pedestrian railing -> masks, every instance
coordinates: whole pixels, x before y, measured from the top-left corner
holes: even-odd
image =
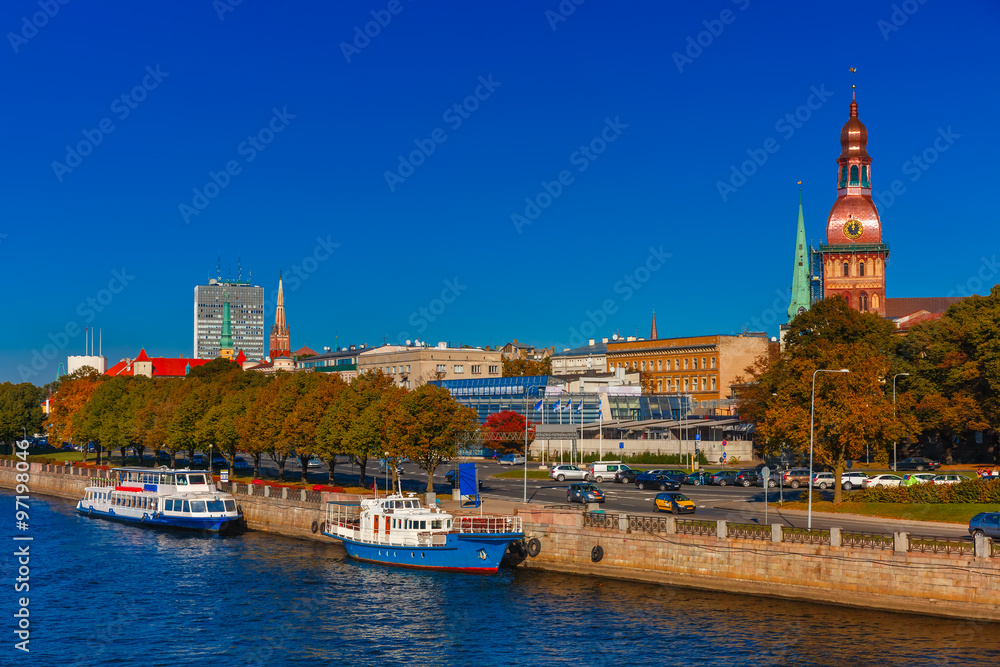
[[[737,523],[727,522],[727,537],[757,540],[772,540],[772,530],[770,526],[750,523]]]
[[[830,530],[811,529],[791,527],[784,527],[782,530],[782,541],[789,543],[813,544],[830,545]]]
[[[851,532],[843,531],[841,538],[841,546],[846,547],[867,548],[885,550],[893,550],[895,546],[895,540],[893,534],[861,532]]]
[[[609,514],[588,512],[584,512],[583,517],[583,526],[586,527],[608,529],[613,529],[617,530],[619,527],[619,515],[615,514]]]
[[[909,551],[967,555],[975,555],[975,541],[958,539],[911,535],[909,539]]]
[[[717,521],[691,520],[677,519],[675,522],[677,533],[692,535],[717,535],[718,527]]]
[[[627,516],[629,531],[640,531],[654,533],[666,533],[668,526],[668,517],[632,515]]]

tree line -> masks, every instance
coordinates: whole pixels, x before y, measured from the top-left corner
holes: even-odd
[[[267,456],[276,464],[283,479],[287,460],[297,457],[304,472],[313,455],[328,462],[332,482],[338,455],[349,455],[360,468],[360,486],[367,487],[366,465],[369,459],[388,459],[392,469],[405,457],[428,472],[428,491],[432,491],[434,469],[455,455],[459,435],[479,429],[476,412],[454,400],[447,389],[427,384],[412,390],[399,387],[380,370],[360,375],[348,383],[333,373],[247,373],[229,361],[218,359],[191,370],[186,378],[109,377],[85,371],[64,378],[55,393],[48,423],[50,442],[99,443],[105,449],[121,449],[123,461],[126,448],[134,448],[141,459],[145,451],[169,453],[172,465],[178,453],[186,453],[190,461],[196,450],[208,451],[210,445],[232,465],[238,452],[246,452],[252,460],[254,478],[259,476],[262,457]]]
[[[813,435],[815,460],[841,474],[848,460],[862,458],[868,451],[877,462],[891,463],[894,443],[898,443],[898,459],[920,454],[951,462],[997,462],[1000,421],[1000,286],[995,286],[988,296],[972,296],[952,305],[942,317],[913,326],[905,336],[900,336],[892,322],[874,314],[854,311],[839,297],[825,299],[792,320],[785,334],[783,350],[759,359],[739,382],[739,415],[756,424],[756,441],[762,455],[775,455],[785,447],[804,455],[809,451],[811,412],[814,408]],[[848,369],[849,373],[815,373],[815,403],[812,399],[814,373],[818,370]],[[835,501],[841,500],[838,484]]]

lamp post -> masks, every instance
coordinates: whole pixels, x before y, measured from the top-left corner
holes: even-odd
[[[814,416],[816,375],[821,372],[832,373],[850,373],[847,368],[838,370],[826,369],[818,369],[813,373],[812,382],[811,408],[810,419],[810,443],[809,466],[809,482],[808,505],[808,513],[807,528],[811,531],[811,512],[813,491],[813,454],[814,432]],[[834,481],[839,484],[839,479]]]
[[[524,409],[525,431],[525,437],[524,444],[525,448],[524,465],[523,502],[527,504],[527,469],[528,447],[528,401],[528,387],[525,383],[524,394]]]
[[[894,419],[896,415],[896,378],[902,376],[910,376],[910,373],[898,373],[893,376],[893,395],[894,415]],[[897,473],[897,443],[894,438],[894,452],[893,471]]]

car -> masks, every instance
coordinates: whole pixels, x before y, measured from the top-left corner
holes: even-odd
[[[922,471],[926,470],[931,471],[941,468],[941,463],[924,457],[911,457],[898,462],[896,466],[896,470],[911,470]]]
[[[322,466],[322,462],[320,458],[314,455],[308,459],[307,464],[307,468],[318,468]]]
[[[526,461],[524,455],[510,453],[500,457],[496,462],[501,465],[523,465]]]
[[[635,479],[644,471],[628,468],[626,469],[620,469],[615,474],[615,482],[622,483],[631,484],[635,482]]]
[[[868,474],[858,471],[848,471],[841,474],[841,485],[843,489],[849,491],[855,488],[862,488],[865,482],[868,478]]]
[[[573,483],[567,489],[567,502],[596,503],[605,503],[605,494],[594,483]]]
[[[898,487],[902,480],[899,476],[891,474],[879,474],[864,480],[863,484],[864,488],[869,488],[881,486],[888,487]]]
[[[248,461],[240,456],[235,456],[233,464],[233,469],[238,470],[245,470],[250,469],[250,465]]]
[[[635,484],[638,489],[644,490],[650,488],[657,488],[662,491],[666,491],[671,490],[675,491],[681,489],[681,482],[674,477],[661,473],[643,473],[636,478]]]
[[[713,474],[709,479],[711,484],[722,486],[732,485],[735,483],[736,473],[735,471],[720,471]]]
[[[936,475],[929,473],[914,473],[903,475],[900,485],[905,487],[928,483],[932,483]]]
[[[969,532],[974,538],[978,533],[994,539],[1000,539],[1000,512],[989,512],[978,514],[972,517],[969,524]]]
[[[69,443],[65,443],[57,450],[60,451],[77,451],[76,447]]]
[[[758,484],[760,478],[756,470],[741,470],[736,472],[733,484],[739,486],[747,487]]]
[[[654,501],[655,508],[660,511],[668,511],[674,514],[695,513],[696,509],[695,503],[688,497],[682,493],[674,492],[667,492],[657,494]]]
[[[814,474],[811,486],[823,490],[834,487],[834,476],[832,472],[820,472]]]
[[[217,454],[212,457],[212,464],[213,468],[227,468],[229,464],[226,458]]]
[[[195,454],[191,459],[191,465],[194,467],[205,467],[207,464],[207,457],[202,454]]]
[[[682,483],[689,485],[703,485],[710,484],[711,473],[704,471],[697,471],[686,475]]]
[[[548,474],[550,478],[561,482],[567,479],[589,481],[589,474],[585,471],[580,469],[574,465],[562,464],[553,467]]]
[[[946,474],[942,475],[938,475],[933,478],[932,483],[938,485],[947,485],[956,484],[967,481],[970,481],[970,478],[964,475],[950,474]]]
[[[785,471],[782,476],[782,482],[783,486],[788,486],[793,489],[797,489],[801,486],[809,485],[809,468],[792,468]]]
[[[170,463],[173,459],[170,453],[166,451],[161,450],[156,453],[156,463]]]
[[[624,470],[628,470],[629,467],[619,462],[609,462],[599,461],[591,464],[588,468],[588,472],[593,480],[600,483],[607,479],[614,479],[618,482],[618,473]]]

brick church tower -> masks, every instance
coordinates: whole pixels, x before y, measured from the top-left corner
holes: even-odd
[[[290,348],[290,330],[286,323],[283,294],[283,286],[281,277],[279,274],[279,285],[277,299],[275,319],[271,332],[270,341],[270,356],[272,361],[279,357],[286,357],[290,359],[292,356]]]
[[[841,131],[842,152],[838,160],[838,181],[837,198],[829,214],[825,244],[820,245],[818,253],[822,256],[824,297],[841,296],[853,309],[885,315],[885,274],[889,257],[889,245],[883,242],[880,216],[872,199],[870,157],[867,152],[867,129],[858,118],[858,106],[852,90],[849,119]]]

